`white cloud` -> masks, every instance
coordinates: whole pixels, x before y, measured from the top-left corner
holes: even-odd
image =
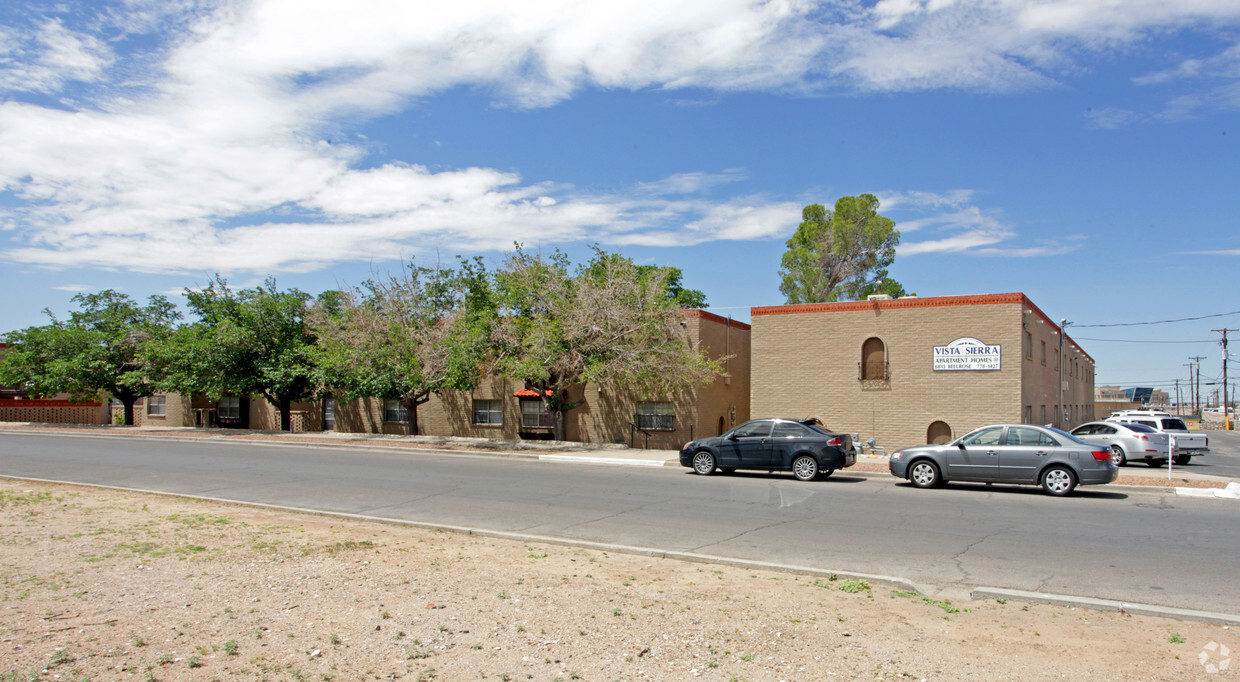
[[[54,289],[62,291],[77,293],[88,291],[91,288],[86,285],[76,284],[65,284],[52,287]]]
[[[11,91],[54,92],[68,81],[92,81],[98,79],[112,60],[111,51],[103,41],[93,36],[69,30],[60,21],[54,19],[43,22],[29,35],[9,27],[0,27],[0,92]]]
[[[747,175],[742,169],[730,169],[720,173],[691,172],[673,175],[658,181],[638,184],[637,189],[643,192],[656,195],[673,195],[698,193],[719,185],[742,181],[747,179]]]
[[[1240,0],[1061,0],[883,0],[871,8],[842,0],[719,0],[588,2],[582,0],[334,3],[308,0],[122,0],[92,18],[83,7],[31,26],[0,27],[0,89],[43,93],[59,99],[58,109],[9,98],[0,104],[0,189],[16,199],[0,208],[0,227],[21,240],[3,256],[15,261],[58,267],[93,266],[164,272],[309,270],[342,260],[381,259],[426,247],[505,248],[514,240],[548,242],[590,239],[612,244],[693,244],[722,239],[770,239],[788,234],[800,207],[755,196],[708,201],[694,195],[745,179],[743,171],[692,170],[608,195],[567,186],[571,178],[522,178],[516,171],[485,168],[430,169],[412,158],[364,168],[368,142],[328,143],[331,134],[358,121],[398,112],[421,99],[462,85],[492,94],[501,107],[548,107],[583,88],[739,91],[914,90],[943,87],[995,91],[1048,86],[1083,52],[1124,45],[1156,32],[1211,21],[1225,25],[1240,22]],[[914,217],[905,230],[944,231],[939,238],[903,247],[906,253],[985,248],[1011,239],[1011,228],[966,220],[971,194],[961,190],[941,195],[892,194],[886,206],[953,209],[958,217]],[[1221,87],[1208,102],[1182,102],[1182,109],[1225,105],[1235,94]]]
[[[960,189],[942,193],[916,191],[885,194],[893,198],[892,207],[903,212],[911,212],[919,216],[910,220],[901,220],[896,224],[902,235],[902,242],[897,248],[898,256],[905,257],[917,255],[950,253],[980,256],[1029,257],[1056,255],[1076,250],[1083,239],[1076,237],[1064,238],[1062,242],[1048,242],[1033,246],[1022,246],[1011,243],[1019,237],[1017,231],[1000,217],[997,211],[983,209],[973,203],[974,191]],[[908,235],[914,232],[927,235],[921,241],[907,241]]]

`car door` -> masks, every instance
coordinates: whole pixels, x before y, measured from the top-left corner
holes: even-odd
[[[944,477],[948,480],[968,480],[989,481],[998,480],[999,472],[999,454],[998,449],[1001,442],[1003,430],[1002,425],[980,429],[962,437],[953,448],[947,448],[944,457],[945,472]]]
[[[768,468],[770,457],[770,437],[773,420],[764,419],[751,421],[741,425],[725,436],[719,448],[720,452],[719,466],[725,468]]]
[[[778,469],[785,469],[790,468],[793,455],[806,449],[807,442],[817,434],[801,425],[790,421],[780,421],[775,423],[771,438],[771,446],[768,451],[769,457],[769,466]]]
[[[1008,430],[1003,444],[999,448],[999,458],[1000,480],[1007,482],[1029,483],[1036,482],[1039,472],[1055,452],[1058,442],[1053,438],[1037,429],[1012,425]]]

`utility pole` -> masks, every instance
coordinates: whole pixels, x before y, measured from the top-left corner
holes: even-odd
[[[1225,430],[1232,430],[1230,415],[1228,411],[1228,376],[1227,365],[1229,357],[1227,336],[1228,332],[1240,331],[1236,329],[1225,329],[1217,329],[1212,331],[1221,333],[1222,337],[1221,344],[1223,348],[1222,354],[1223,362],[1223,399],[1222,404],[1225,423]]]
[[[1199,414],[1202,406],[1200,403],[1200,394],[1201,382],[1200,378],[1201,366],[1201,360],[1205,359],[1204,356],[1193,356],[1190,360],[1196,361],[1196,386],[1194,398],[1195,411]]]
[[[1177,414],[1182,412],[1181,402],[1180,385],[1180,381],[1178,378],[1175,380],[1176,402],[1176,406]]]
[[[1190,400],[1193,392],[1193,363],[1191,362],[1183,366],[1189,367],[1189,383],[1188,392]],[[1183,410],[1181,405],[1179,408],[1179,414],[1184,414]],[[1192,409],[1195,411],[1195,404]]]
[[[1058,381],[1059,385],[1058,396],[1058,403],[1054,423],[1060,428],[1066,429],[1067,425],[1061,422],[1060,415],[1063,411],[1063,401],[1064,381],[1063,377],[1066,360],[1064,353],[1065,345],[1066,328],[1071,323],[1065,319],[1061,319],[1059,324],[1060,328],[1059,333],[1059,354]]]

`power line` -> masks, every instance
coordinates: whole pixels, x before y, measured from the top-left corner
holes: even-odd
[[[1073,326],[1079,328],[1091,327],[1095,328],[1112,327],[1121,327],[1138,326],[1170,323],[1200,320],[1233,315],[1240,315],[1240,311],[1223,313],[1192,317],[1164,320],[1144,322],[1105,324],[1074,324]]]
[[[1151,341],[1141,340],[1119,339],[1108,339],[1081,337],[1075,337],[1076,340],[1085,341],[1128,343],[1153,344],[1186,344],[1209,343],[1217,343],[1216,340],[1171,341],[1161,340],[1163,341],[1155,340]]]

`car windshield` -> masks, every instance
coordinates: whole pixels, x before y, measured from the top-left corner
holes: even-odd
[[[832,435],[821,427],[815,424],[801,424],[811,430],[823,435]]]
[[[1174,430],[1178,431],[1182,430],[1186,432],[1187,428],[1183,420],[1171,418],[1173,419],[1161,419],[1164,430]]]
[[[1127,423],[1123,425],[1131,431],[1142,433],[1156,433],[1156,430],[1142,424],[1132,423]]]

